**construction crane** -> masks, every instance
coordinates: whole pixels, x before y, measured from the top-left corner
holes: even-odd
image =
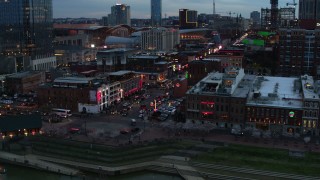
[[[290,3],[286,3],[287,6],[294,6],[292,7],[296,8],[297,4],[295,0],[292,1],[294,2]]]
[[[292,1],[294,2],[290,3],[286,3],[287,6],[292,6],[294,8],[294,12],[293,12],[295,16],[296,8],[297,4],[295,0]],[[294,16],[294,18],[295,18],[295,17]]]

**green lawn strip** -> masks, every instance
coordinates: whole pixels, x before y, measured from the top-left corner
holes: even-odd
[[[145,152],[164,149],[169,147],[173,147],[177,149],[181,148],[185,148],[189,147],[193,145],[194,144],[190,142],[186,142],[166,143],[160,143],[152,145],[147,146],[147,145],[133,147],[135,146],[133,146],[118,148],[114,148],[111,150],[107,149],[107,152],[103,149],[98,149],[102,151],[96,151],[95,149],[87,148],[79,148],[77,145],[76,147],[64,144],[65,143],[59,144],[60,143],[45,142],[35,141],[33,142],[32,143],[34,148],[41,146],[43,147],[55,149],[64,150],[70,152],[80,153],[91,154],[97,154],[100,156],[107,157],[116,156],[120,156],[137,153],[143,153]]]
[[[34,147],[34,150],[37,151],[47,152],[52,154],[56,154],[68,156],[72,156],[78,158],[87,158],[87,157],[91,159],[91,158],[98,159],[96,158],[109,160],[116,159],[123,159],[136,158],[140,158],[147,155],[148,154],[158,154],[169,153],[173,152],[177,150],[177,148],[173,146],[167,146],[163,147],[153,148],[152,151],[147,150],[141,151],[132,152],[130,151],[122,152],[121,154],[113,155],[106,157],[102,155],[104,154],[85,153],[77,152],[73,152],[59,149],[55,149],[48,147],[40,146]]]
[[[178,149],[186,147],[188,146],[186,146],[178,144],[169,144],[157,146],[149,146],[137,147],[134,149],[129,150],[124,148],[122,149],[113,150],[113,152],[106,152],[102,151],[100,152],[94,151],[90,149],[81,149],[73,147],[66,146],[62,146],[58,144],[51,144],[35,142],[34,144],[33,142],[33,148],[35,149],[41,147],[59,151],[69,153],[76,153],[86,155],[96,155],[100,157],[104,157],[108,158],[113,157],[119,157],[132,155],[139,154],[143,154],[147,152],[154,151],[164,151],[169,148]]]
[[[106,163],[123,162],[139,159],[143,160],[146,157],[159,157],[162,155],[167,155],[175,152],[180,149],[189,147],[193,143],[180,142],[173,144],[169,144],[157,146],[145,146],[131,150],[127,150],[123,149],[123,151],[118,150],[118,151],[112,154],[107,156],[102,152],[98,153],[91,151],[85,151],[74,148],[67,147],[55,144],[56,145],[45,143],[40,143],[38,142],[33,144],[33,149],[35,153],[49,154],[53,156],[57,155],[60,157],[67,157],[73,160],[80,160],[84,159],[85,161],[90,160],[96,160],[101,161]]]
[[[32,142],[40,142],[50,144],[55,144],[64,145],[70,147],[75,147],[81,149],[93,149],[99,151],[103,151],[101,150],[107,151],[111,151],[115,149],[115,147],[111,146],[102,145],[86,142],[76,141],[72,140],[60,139],[51,137],[35,136],[29,140]]]
[[[240,167],[245,167],[249,168],[281,172],[296,174],[307,175],[320,176],[320,164],[318,163],[319,159],[314,160],[313,157],[317,155],[314,154],[308,155],[304,158],[297,158],[289,157],[288,151],[275,149],[254,147],[249,146],[235,145],[230,145],[229,147],[225,147],[219,148],[209,153],[201,155],[194,159],[196,161],[208,163],[214,163],[233,166]],[[264,152],[267,155],[263,155]]]
[[[160,151],[150,152],[142,154],[138,154],[134,155],[126,156],[115,158],[111,158],[107,159],[102,157],[89,155],[78,154],[61,152],[57,151],[54,151],[50,149],[40,149],[35,149],[34,153],[40,155],[58,158],[74,161],[82,162],[87,163],[100,164],[117,165],[126,164],[130,164],[133,162],[137,163],[140,162],[144,162],[151,159],[155,159],[163,155],[166,155],[171,153],[175,151],[175,149],[167,149],[164,151]]]

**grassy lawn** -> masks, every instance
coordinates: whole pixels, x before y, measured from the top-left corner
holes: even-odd
[[[237,145],[231,145],[228,147],[224,147],[218,148],[208,153],[203,154],[191,160],[199,162],[208,163],[213,163],[217,164],[233,166],[238,167],[243,167],[264,170],[287,173],[304,175],[315,176],[320,176],[320,153],[312,153],[306,152],[305,157],[301,158],[290,157],[288,150],[282,150],[276,149],[255,147],[251,146]]]
[[[48,138],[36,138],[30,140],[32,143],[34,153],[39,155],[48,156],[65,159],[82,162],[92,163],[92,161],[97,163],[113,165],[120,165],[141,162],[152,160],[157,158],[163,155],[171,154],[181,149],[189,148],[195,144],[195,142],[183,141],[154,142],[150,143],[146,145],[132,146],[123,147],[119,148],[112,147],[99,145],[93,145],[91,149],[90,144],[91,143],[87,143],[71,141],[69,142],[65,140],[60,141],[56,139]]]

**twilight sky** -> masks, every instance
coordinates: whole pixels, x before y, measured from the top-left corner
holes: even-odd
[[[150,0],[53,0],[53,14],[54,18],[69,17],[73,18],[82,17],[89,17],[100,18],[110,13],[111,7],[117,3],[121,3],[126,4],[131,6],[131,18],[150,18]],[[222,15],[229,15],[225,12],[230,12],[241,13],[243,17],[249,18],[250,12],[255,10],[260,11],[261,8],[270,8],[270,0],[216,0],[216,12]],[[197,10],[198,14],[203,13],[212,13],[213,5],[212,0],[162,0],[162,14],[163,18],[167,13],[167,16],[178,16],[178,10],[182,8]],[[279,7],[285,7],[287,2],[292,2],[292,0],[280,0]]]

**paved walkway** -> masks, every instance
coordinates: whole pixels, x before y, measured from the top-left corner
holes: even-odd
[[[27,155],[23,156],[10,153],[6,152],[0,151],[0,159],[2,159],[15,164],[18,164],[34,168],[49,171],[66,175],[70,176],[74,176],[79,174],[79,171],[75,169],[56,164],[41,160],[35,155]]]

